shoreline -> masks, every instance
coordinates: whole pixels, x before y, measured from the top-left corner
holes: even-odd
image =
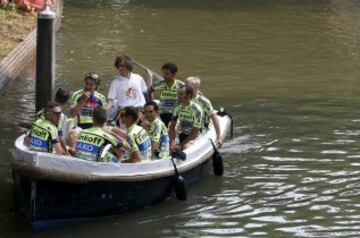
[[[24,41],[29,33],[36,28],[36,15],[32,15],[28,14],[18,7],[16,6],[9,6],[5,8],[0,8],[0,20],[1,24],[0,29],[0,37],[2,40],[0,44],[0,61],[4,59],[16,46],[18,44]]]
[[[24,36],[24,40],[21,41],[15,45],[13,47],[9,53],[5,57],[1,59],[0,64],[0,93],[2,93],[9,82],[19,76],[19,75],[29,63],[35,56],[36,50],[36,45],[37,29],[36,25],[37,21],[37,16],[34,16],[35,21],[34,26],[28,34]],[[60,28],[62,15],[63,0],[57,0],[52,9],[56,14],[55,25],[57,31]],[[24,17],[30,17],[29,15]]]

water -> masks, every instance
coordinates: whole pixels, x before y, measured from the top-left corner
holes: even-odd
[[[0,168],[1,185],[0,210],[0,233],[2,237],[108,237],[112,236],[187,237],[360,237],[360,153],[359,149],[360,117],[357,111],[360,100],[359,68],[360,2],[348,0],[258,0],[254,1],[238,0],[192,0],[172,1],[66,0],[63,23],[57,39],[57,84],[74,90],[82,87],[84,74],[93,70],[102,76],[101,90],[105,93],[116,72],[112,64],[117,52],[124,51],[157,72],[165,61],[175,61],[179,67],[178,78],[183,79],[190,75],[198,75],[203,79],[202,90],[212,101],[216,107],[223,106],[233,115],[235,122],[234,138],[227,140],[221,151],[224,157],[225,173],[223,177],[207,176],[190,189],[190,197],[185,203],[171,199],[159,205],[104,221],[53,230],[41,233],[32,233],[15,220],[11,208],[11,175],[9,165],[10,151],[15,137],[24,131],[15,124],[33,118],[34,98],[34,83],[31,69],[18,80],[12,83],[0,102],[1,140],[0,152],[3,156]]]

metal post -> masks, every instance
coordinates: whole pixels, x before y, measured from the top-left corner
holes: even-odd
[[[54,89],[55,77],[55,17],[56,15],[47,5],[46,9],[38,14],[37,34],[37,38],[36,71],[36,113],[43,108],[47,102],[51,100]]]

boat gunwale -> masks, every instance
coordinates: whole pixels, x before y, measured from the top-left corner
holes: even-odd
[[[81,160],[77,160],[72,157],[70,163],[68,162],[70,156],[64,156],[32,151],[28,150],[22,143],[24,135],[18,137],[15,143],[15,148],[11,162],[11,166],[14,171],[34,179],[41,179],[62,182],[82,184],[93,182],[138,182],[154,180],[166,177],[170,177],[176,175],[174,168],[170,159],[154,161],[149,163],[121,164],[103,163]],[[183,161],[176,159],[174,160],[179,173],[184,173],[198,166],[211,158],[214,151],[210,140],[214,140],[215,133],[213,126],[200,138],[196,142],[197,147],[193,146],[184,151],[187,155],[187,160]],[[222,137],[224,139],[230,127],[230,121],[229,117],[219,117]],[[68,164],[82,164],[87,168],[81,171],[70,169]],[[111,167],[117,167],[116,173],[101,173],[101,169],[108,168],[115,169]],[[51,162],[57,163],[64,167],[51,166]],[[130,170],[130,173],[120,173]],[[19,158],[25,156],[31,158]],[[206,150],[201,152],[200,149]]]

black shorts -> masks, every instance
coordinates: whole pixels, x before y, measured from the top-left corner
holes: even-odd
[[[171,121],[172,115],[171,113],[163,113],[165,114],[160,114],[160,118],[164,123],[167,128],[170,121]]]

